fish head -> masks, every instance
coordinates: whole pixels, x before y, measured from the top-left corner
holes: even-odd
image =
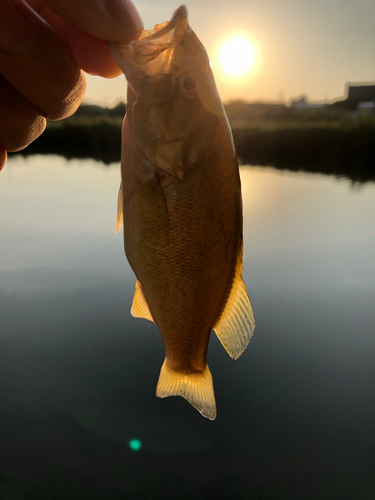
[[[134,141],[144,155],[151,163],[177,177],[182,178],[188,165],[195,162],[201,150],[207,147],[207,124],[218,119],[226,120],[225,113],[215,83],[208,56],[204,47],[189,25],[186,6],[181,6],[175,12],[171,20],[142,33],[140,38],[125,46],[109,44],[111,51],[125,75],[128,83],[127,121]]]

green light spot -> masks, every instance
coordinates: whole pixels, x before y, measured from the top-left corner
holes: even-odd
[[[135,451],[139,451],[142,445],[142,442],[138,439],[131,439],[128,444],[131,450]]]

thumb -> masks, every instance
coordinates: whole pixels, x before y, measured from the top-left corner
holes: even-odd
[[[73,25],[90,34],[105,41],[114,41],[126,44],[132,40],[138,38],[143,28],[143,23],[139,14],[131,0],[44,0],[44,2],[50,9]]]

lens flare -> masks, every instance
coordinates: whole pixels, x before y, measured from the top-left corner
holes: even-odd
[[[131,450],[135,451],[139,451],[142,446],[142,442],[138,439],[131,439],[128,444]]]

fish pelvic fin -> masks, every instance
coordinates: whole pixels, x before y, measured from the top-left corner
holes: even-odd
[[[252,306],[246,290],[245,284],[242,278],[242,245],[241,248],[236,267],[235,275],[229,296],[223,312],[213,328],[219,340],[229,355],[234,359],[238,359],[244,351],[249,343],[255,327],[255,321]]]
[[[212,376],[207,364],[202,373],[196,373],[186,374],[172,370],[168,366],[166,358],[161,369],[156,391],[156,396],[162,398],[173,396],[181,396],[185,399],[205,417],[211,420],[215,419],[217,414],[215,397],[214,393]]]
[[[137,279],[135,287],[135,291],[132,306],[130,311],[133,317],[146,319],[152,322],[154,322],[146,300],[143,293],[141,284]]]
[[[117,211],[115,228],[116,234],[120,231],[121,227],[123,227],[123,191],[122,182],[121,182],[118,195],[117,207]]]

